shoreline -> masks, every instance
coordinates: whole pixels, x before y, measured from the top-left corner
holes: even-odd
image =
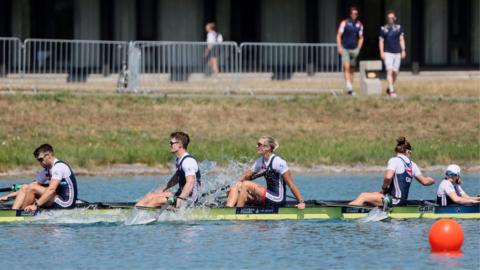
[[[131,176],[168,175],[173,172],[167,167],[163,165],[151,166],[145,164],[137,163],[135,164],[117,164],[106,166],[100,166],[92,168],[75,168],[74,170],[77,176],[106,176],[110,177],[119,176]],[[291,164],[289,167],[294,174],[326,174],[349,173],[380,173],[385,170],[385,166],[360,164],[350,165],[340,164],[342,165],[328,165],[316,164],[309,166],[298,164]],[[40,167],[33,167],[29,169],[22,168],[13,169],[5,171],[0,171],[0,178],[27,177],[34,177]],[[423,172],[442,172],[448,165],[432,165],[421,168]],[[469,173],[480,173],[480,165],[469,165],[467,166],[462,166],[462,171]],[[217,172],[221,172],[227,168],[224,166],[218,166],[212,171]]]

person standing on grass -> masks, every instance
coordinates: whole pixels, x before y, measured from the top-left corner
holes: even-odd
[[[183,132],[175,132],[170,135],[170,152],[176,156],[176,171],[169,181],[157,191],[149,193],[138,202],[135,206],[148,207],[159,207],[168,203],[173,203],[174,207],[191,206],[198,200],[201,183],[201,174],[196,160],[186,151],[190,141],[189,135]],[[174,193],[166,191],[177,184],[179,186],[176,192]]]
[[[396,24],[397,19],[394,11],[389,11],[387,14],[387,24],[381,27],[379,38],[379,45],[380,57],[384,62],[387,73],[388,86],[386,92],[391,97],[397,97],[395,90],[394,85],[399,73],[401,59],[405,59],[406,55],[405,42],[403,29],[400,24]]]
[[[344,72],[345,82],[345,89],[349,95],[355,95],[352,84],[354,77],[355,67],[357,63],[357,59],[360,51],[363,45],[364,38],[363,37],[363,24],[358,20],[359,12],[356,7],[350,7],[349,14],[349,18],[342,20],[339,25],[336,37],[337,48],[338,54],[341,54]]]
[[[207,33],[207,40],[206,38],[207,46],[204,54],[207,59],[210,70],[213,75],[217,76],[219,72],[218,62],[218,58],[220,54],[220,49],[219,44],[223,41],[223,37],[220,33],[216,32],[216,28],[215,23],[210,22],[205,25],[205,30]]]
[[[39,207],[44,208],[74,208],[77,198],[78,193],[76,179],[75,175],[68,164],[63,161],[57,159],[54,154],[54,150],[52,146],[48,144],[44,144],[35,149],[33,154],[42,167],[33,183],[22,185],[18,191],[0,198],[0,202],[15,198],[12,209],[22,209],[26,211],[36,211]]]

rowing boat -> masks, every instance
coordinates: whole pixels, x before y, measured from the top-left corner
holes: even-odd
[[[233,208],[217,207],[202,207],[192,208],[185,212],[184,218],[194,220],[286,220],[329,219],[355,219],[366,217],[372,208],[367,206],[362,207],[348,206],[345,201],[308,201],[306,209],[300,210],[295,207],[293,202],[284,207],[253,207],[255,206]],[[76,209],[67,209],[63,210],[49,209],[45,209],[34,212],[27,212],[20,210],[14,210],[6,208],[0,210],[0,222],[34,221],[40,217],[68,216],[69,213],[75,214],[77,218],[92,216],[98,217],[119,216],[128,216],[134,208],[134,203],[82,203],[77,205]],[[388,212],[388,216],[393,219],[415,219],[424,218],[431,219],[446,218],[469,219],[480,219],[480,205],[468,205],[438,206],[430,201],[411,201],[408,205],[394,207]]]

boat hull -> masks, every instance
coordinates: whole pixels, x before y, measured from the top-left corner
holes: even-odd
[[[187,210],[182,213],[182,218],[190,220],[288,220],[357,219],[367,216],[371,208],[365,207],[337,206],[313,206],[300,210],[294,207],[281,207],[283,208],[269,207],[217,208],[196,208]],[[17,210],[0,209],[0,222],[9,222],[32,221],[45,217],[66,216],[71,212],[78,219],[91,217],[128,216],[132,211],[133,207],[119,207],[111,206],[107,208],[94,209],[90,208],[79,208],[68,210],[43,210],[33,213]],[[474,205],[472,206],[450,206],[446,207],[432,206],[406,206],[394,207],[388,214],[391,219],[434,219],[445,218],[468,219],[480,219],[480,205]],[[174,216],[177,213],[169,212],[168,215]]]

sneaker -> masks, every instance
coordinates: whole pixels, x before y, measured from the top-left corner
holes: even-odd
[[[351,96],[355,96],[357,94],[353,91],[351,90],[346,93]]]
[[[388,89],[387,87],[386,92],[389,97],[396,98],[397,96],[395,91],[390,91],[389,87]]]

